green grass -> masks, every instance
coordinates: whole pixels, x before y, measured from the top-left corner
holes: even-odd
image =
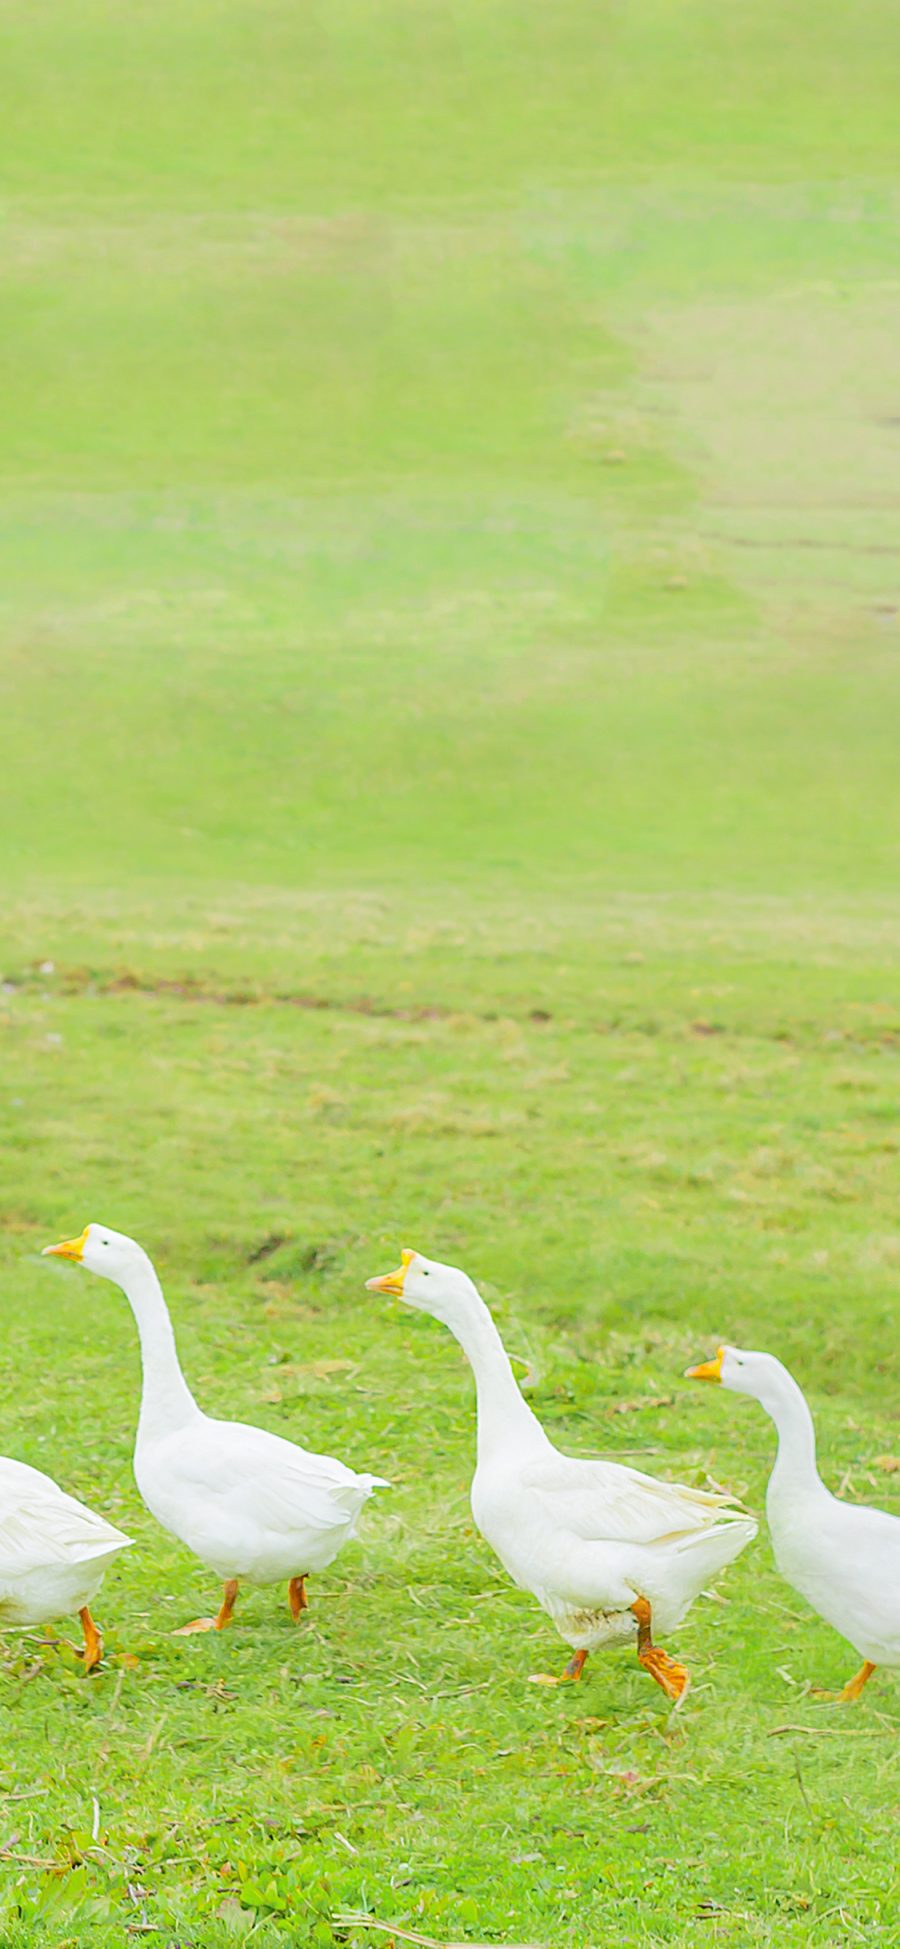
[[[581,1687],[548,1695],[526,1681],[566,1651],[473,1532],[466,1494],[475,1451],[471,1379],[447,1334],[363,1292],[408,1241],[477,1277],[555,1440],[680,1477],[721,1480],[761,1509],[773,1435],[760,1411],[679,1379],[723,1335],[782,1354],[810,1394],[828,1481],[896,1509],[896,1420],[898,905],[895,69],[892,9],[682,4],[257,5],[16,5],[0,28],[10,99],[0,131],[4,218],[0,469],[2,1141],[0,1448],[47,1468],[137,1538],[101,1593],[108,1661],[88,1683],[70,1653],[12,1633],[4,1640],[0,1942],[33,1945],[389,1943],[343,1914],[363,1912],[443,1943],[627,1946],[896,1944],[896,1676],[880,1674],[851,1714],[811,1695],[848,1677],[855,1657],[776,1577],[764,1535],[677,1637],[695,1686],[678,1720],[628,1655],[592,1659]],[[139,1236],[159,1264],[189,1377],[210,1410],[247,1417],[392,1478],[357,1544],[311,1587],[313,1608],[297,1631],[280,1592],[243,1592],[232,1631],[214,1641],[169,1635],[215,1597],[211,1579],[142,1510],[129,1469],[140,1371],[132,1321],[116,1290],[36,1254],[94,1217]]]

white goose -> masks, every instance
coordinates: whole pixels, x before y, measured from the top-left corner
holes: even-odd
[[[89,1224],[79,1237],[44,1249],[48,1254],[77,1262],[120,1285],[135,1315],[141,1347],[144,1380],[133,1464],[138,1488],[151,1513],[224,1581],[224,1598],[215,1618],[200,1618],[180,1628],[182,1633],[224,1628],[230,1622],[241,1578],[264,1586],[287,1580],[290,1608],[295,1621],[307,1606],[305,1576],[328,1566],[355,1531],[362,1508],[376,1487],[387,1486],[380,1477],[357,1473],[331,1457],[311,1453],[278,1436],[247,1424],[211,1419],[200,1410],[181,1372],[167,1306],[150,1258],[135,1241],[100,1224]]]
[[[843,1703],[856,1700],[877,1666],[900,1667],[900,1518],[875,1508],[842,1502],[829,1492],[817,1472],[814,1423],[802,1390],[785,1367],[770,1354],[721,1346],[713,1360],[687,1370],[688,1378],[713,1381],[756,1399],[775,1422],[779,1446],[767,1490],[767,1515],[776,1563],[781,1575],[852,1645],[865,1662],[837,1696]]]
[[[680,1699],[688,1683],[687,1671],[653,1641],[654,1628],[664,1635],[675,1629],[706,1582],[754,1538],[757,1523],[722,1496],[659,1481],[619,1464],[567,1457],[554,1447],[520,1393],[493,1319],[471,1280],[462,1272],[406,1250],[399,1270],[367,1281],[369,1289],[393,1295],[441,1320],[459,1341],[474,1371],[477,1394],[477,1464],[470,1495],[475,1522],[517,1586],[531,1591],[574,1652],[562,1679],[579,1679],[589,1651],[608,1645],[635,1642],[639,1661],[671,1699]],[[541,1674],[537,1682],[560,1683]]]
[[[109,1565],[132,1540],[65,1492],[48,1475],[18,1461],[4,1457],[0,1461],[0,1625],[24,1626],[47,1623],[69,1613],[78,1613],[83,1631],[85,1668],[90,1672],[99,1662],[103,1651],[102,1637],[89,1609]]]

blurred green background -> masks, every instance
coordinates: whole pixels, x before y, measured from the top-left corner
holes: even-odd
[[[4,9],[2,578],[7,671],[4,864],[15,883],[249,880],[291,888],[436,876],[481,887],[486,876],[624,889],[893,890],[898,867],[893,795],[898,695],[892,572],[896,567],[896,122],[888,7],[816,8],[564,4],[89,6]]]

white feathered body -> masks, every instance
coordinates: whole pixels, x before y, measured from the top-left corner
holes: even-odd
[[[767,1514],[776,1562],[781,1574],[865,1659],[876,1665],[900,1667],[900,1518],[875,1508],[845,1503],[834,1497],[819,1480],[803,1487],[774,1473],[770,1481],[767,1499]]]
[[[361,1511],[381,1478],[357,1473],[334,1458],[311,1453],[274,1434],[247,1424],[214,1420],[197,1411],[185,1424],[152,1437],[139,1432],[133,1463],[140,1494],[153,1515],[223,1579],[244,1579],[265,1586],[327,1567],[356,1530]]]
[[[726,1497],[660,1481],[620,1464],[566,1457],[545,1440],[528,1444],[530,1453],[494,1452],[478,1465],[471,1489],[475,1522],[515,1583],[535,1596],[565,1641],[578,1651],[633,1641],[638,1627],[631,1607],[639,1596],[650,1602],[654,1634],[670,1635],[707,1582],[752,1540],[758,1527],[753,1517],[735,1509]]]
[[[21,1462],[5,1458],[0,1459],[0,1626],[42,1624],[90,1605],[110,1564],[121,1551],[130,1546],[131,1539],[61,1489],[49,1476]]]

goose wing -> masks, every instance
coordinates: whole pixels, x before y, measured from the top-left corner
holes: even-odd
[[[357,1473],[335,1458],[307,1451],[281,1437],[245,1424],[206,1422],[213,1439],[180,1458],[179,1469],[186,1482],[208,1497],[222,1497],[234,1502],[264,1530],[292,1530],[300,1521],[304,1528],[326,1532],[354,1521],[375,1486],[388,1486],[375,1476]]]
[[[0,1465],[0,1555],[5,1571],[19,1576],[49,1563],[74,1564],[130,1546],[131,1539],[63,1490],[48,1476],[24,1464],[4,1459]]]
[[[662,1481],[622,1465],[595,1460],[582,1460],[557,1454],[528,1466],[523,1472],[522,1484],[537,1498],[546,1517],[557,1527],[587,1541],[623,1541],[648,1544],[703,1530],[744,1514],[728,1496]]]

